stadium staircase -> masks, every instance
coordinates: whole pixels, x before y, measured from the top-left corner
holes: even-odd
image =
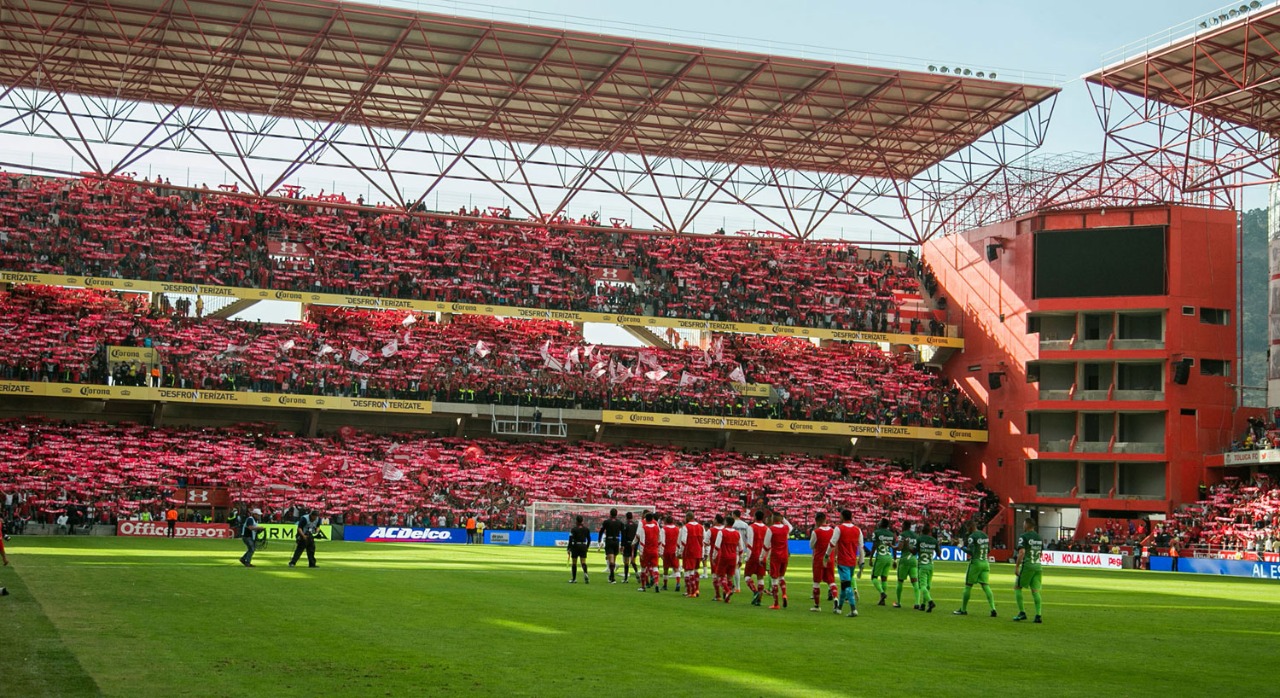
[[[216,308],[211,311],[206,307],[205,317],[209,318],[228,319],[260,302],[255,299],[236,299],[226,304]]]
[[[630,334],[646,346],[670,350],[675,348],[672,344],[665,339],[646,327],[637,325],[623,325],[622,327]]]
[[[990,540],[995,541],[998,535],[1002,534],[1006,526],[1006,514],[1008,510],[1007,505],[1002,504],[997,512],[987,524],[985,530]]]

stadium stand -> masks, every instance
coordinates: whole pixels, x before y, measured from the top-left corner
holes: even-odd
[[[503,211],[464,213],[485,219],[463,221],[353,206],[341,195],[285,200],[251,199],[223,191],[177,189],[161,183],[62,179],[0,173],[0,267],[8,270],[502,305],[868,331],[893,331],[940,335],[946,331],[938,313],[922,300],[915,267],[841,243],[827,244],[718,235],[679,236],[555,229],[554,224],[510,220]]]
[[[303,323],[263,324],[184,316],[188,309],[151,307],[137,295],[21,284],[0,295],[0,332],[10,350],[0,356],[0,377],[15,380],[132,385],[433,400],[451,402],[697,414],[982,429],[986,418],[969,399],[906,355],[886,354],[873,345],[834,342],[822,348],[800,338],[718,335],[707,348],[643,349],[587,346],[569,323],[527,320],[507,321],[479,316],[457,316],[447,323],[436,323],[431,315],[312,306]],[[117,363],[110,371],[103,355],[110,344],[155,348],[162,371],[157,380],[145,363]],[[771,386],[771,395],[743,395],[735,387],[735,382]]]
[[[756,456],[716,450],[695,452],[655,446],[510,442],[363,433],[347,427],[323,438],[305,439],[258,424],[225,429],[153,428],[127,424],[58,423],[36,420],[0,421],[0,490],[19,493],[17,516],[45,522],[70,509],[79,521],[110,522],[164,506],[179,481],[195,485],[229,487],[241,502],[278,512],[294,504],[315,505],[349,523],[385,523],[411,514],[417,519],[479,514],[493,527],[521,527],[524,508],[531,501],[602,502],[650,502],[665,509],[707,516],[728,509],[768,505],[800,523],[809,521],[814,511],[850,506],[868,524],[882,516],[932,521],[951,530],[975,513],[980,495],[967,480],[952,470],[912,471],[879,459],[819,458],[800,455]]]

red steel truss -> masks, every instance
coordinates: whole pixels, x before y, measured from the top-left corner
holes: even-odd
[[[76,167],[105,177],[135,172],[157,153],[177,151],[213,159],[244,189],[262,196],[277,193],[307,168],[337,168],[356,173],[390,202],[410,209],[426,204],[446,179],[484,185],[531,218],[558,216],[581,197],[616,197],[664,231],[687,232],[717,205],[747,208],[771,229],[806,238],[835,218],[853,215],[915,243],[957,227],[958,211],[941,204],[956,192],[998,185],[1004,169],[1041,145],[1058,89],[967,76],[869,67],[623,38],[323,0],[6,0],[0,8],[0,133],[55,139],[69,150]],[[26,167],[16,156],[2,167]]]
[[[1169,201],[1179,201],[1178,195],[1196,196],[1213,206],[1234,207],[1240,186],[1277,181],[1277,136],[1280,132],[1280,6],[1245,2],[1190,24],[1190,34],[1138,52],[1084,77],[1106,132],[1104,160],[1130,163],[1163,177],[1174,195]]]

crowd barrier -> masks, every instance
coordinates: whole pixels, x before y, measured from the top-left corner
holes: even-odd
[[[196,295],[249,300],[278,300],[350,308],[402,310],[497,317],[548,320],[577,323],[594,323],[699,330],[729,333],[773,335],[867,343],[926,345],[964,349],[964,339],[916,334],[888,333],[673,318],[465,303],[460,303],[265,289],[228,287],[210,285],[8,271],[0,271],[0,283],[17,283],[118,290],[116,291]]]
[[[1280,580],[1280,563],[1263,561],[1233,560],[1179,557],[1177,573],[1186,573]],[[1172,572],[1173,558],[1165,556],[1150,556],[1148,568],[1152,571]]]
[[[292,542],[296,539],[297,527],[296,523],[281,524],[266,523],[259,524],[268,541],[287,541]],[[331,525],[322,525],[317,527],[314,538],[317,542],[333,540],[333,531]]]
[[[603,410],[602,421],[607,424],[619,424],[656,427],[737,430],[833,436],[868,437],[913,440],[938,440],[968,442],[987,442],[988,432],[984,430],[827,422],[691,415]]]

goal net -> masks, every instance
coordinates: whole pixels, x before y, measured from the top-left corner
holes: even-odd
[[[583,516],[585,526],[595,534],[604,520],[608,518],[612,509],[616,509],[620,519],[625,519],[626,512],[632,512],[638,521],[642,521],[645,513],[656,511],[654,505],[636,505],[605,503],[596,504],[556,502],[532,502],[526,509],[525,545],[534,545],[538,532],[555,533],[566,533],[573,527],[577,516]]]

